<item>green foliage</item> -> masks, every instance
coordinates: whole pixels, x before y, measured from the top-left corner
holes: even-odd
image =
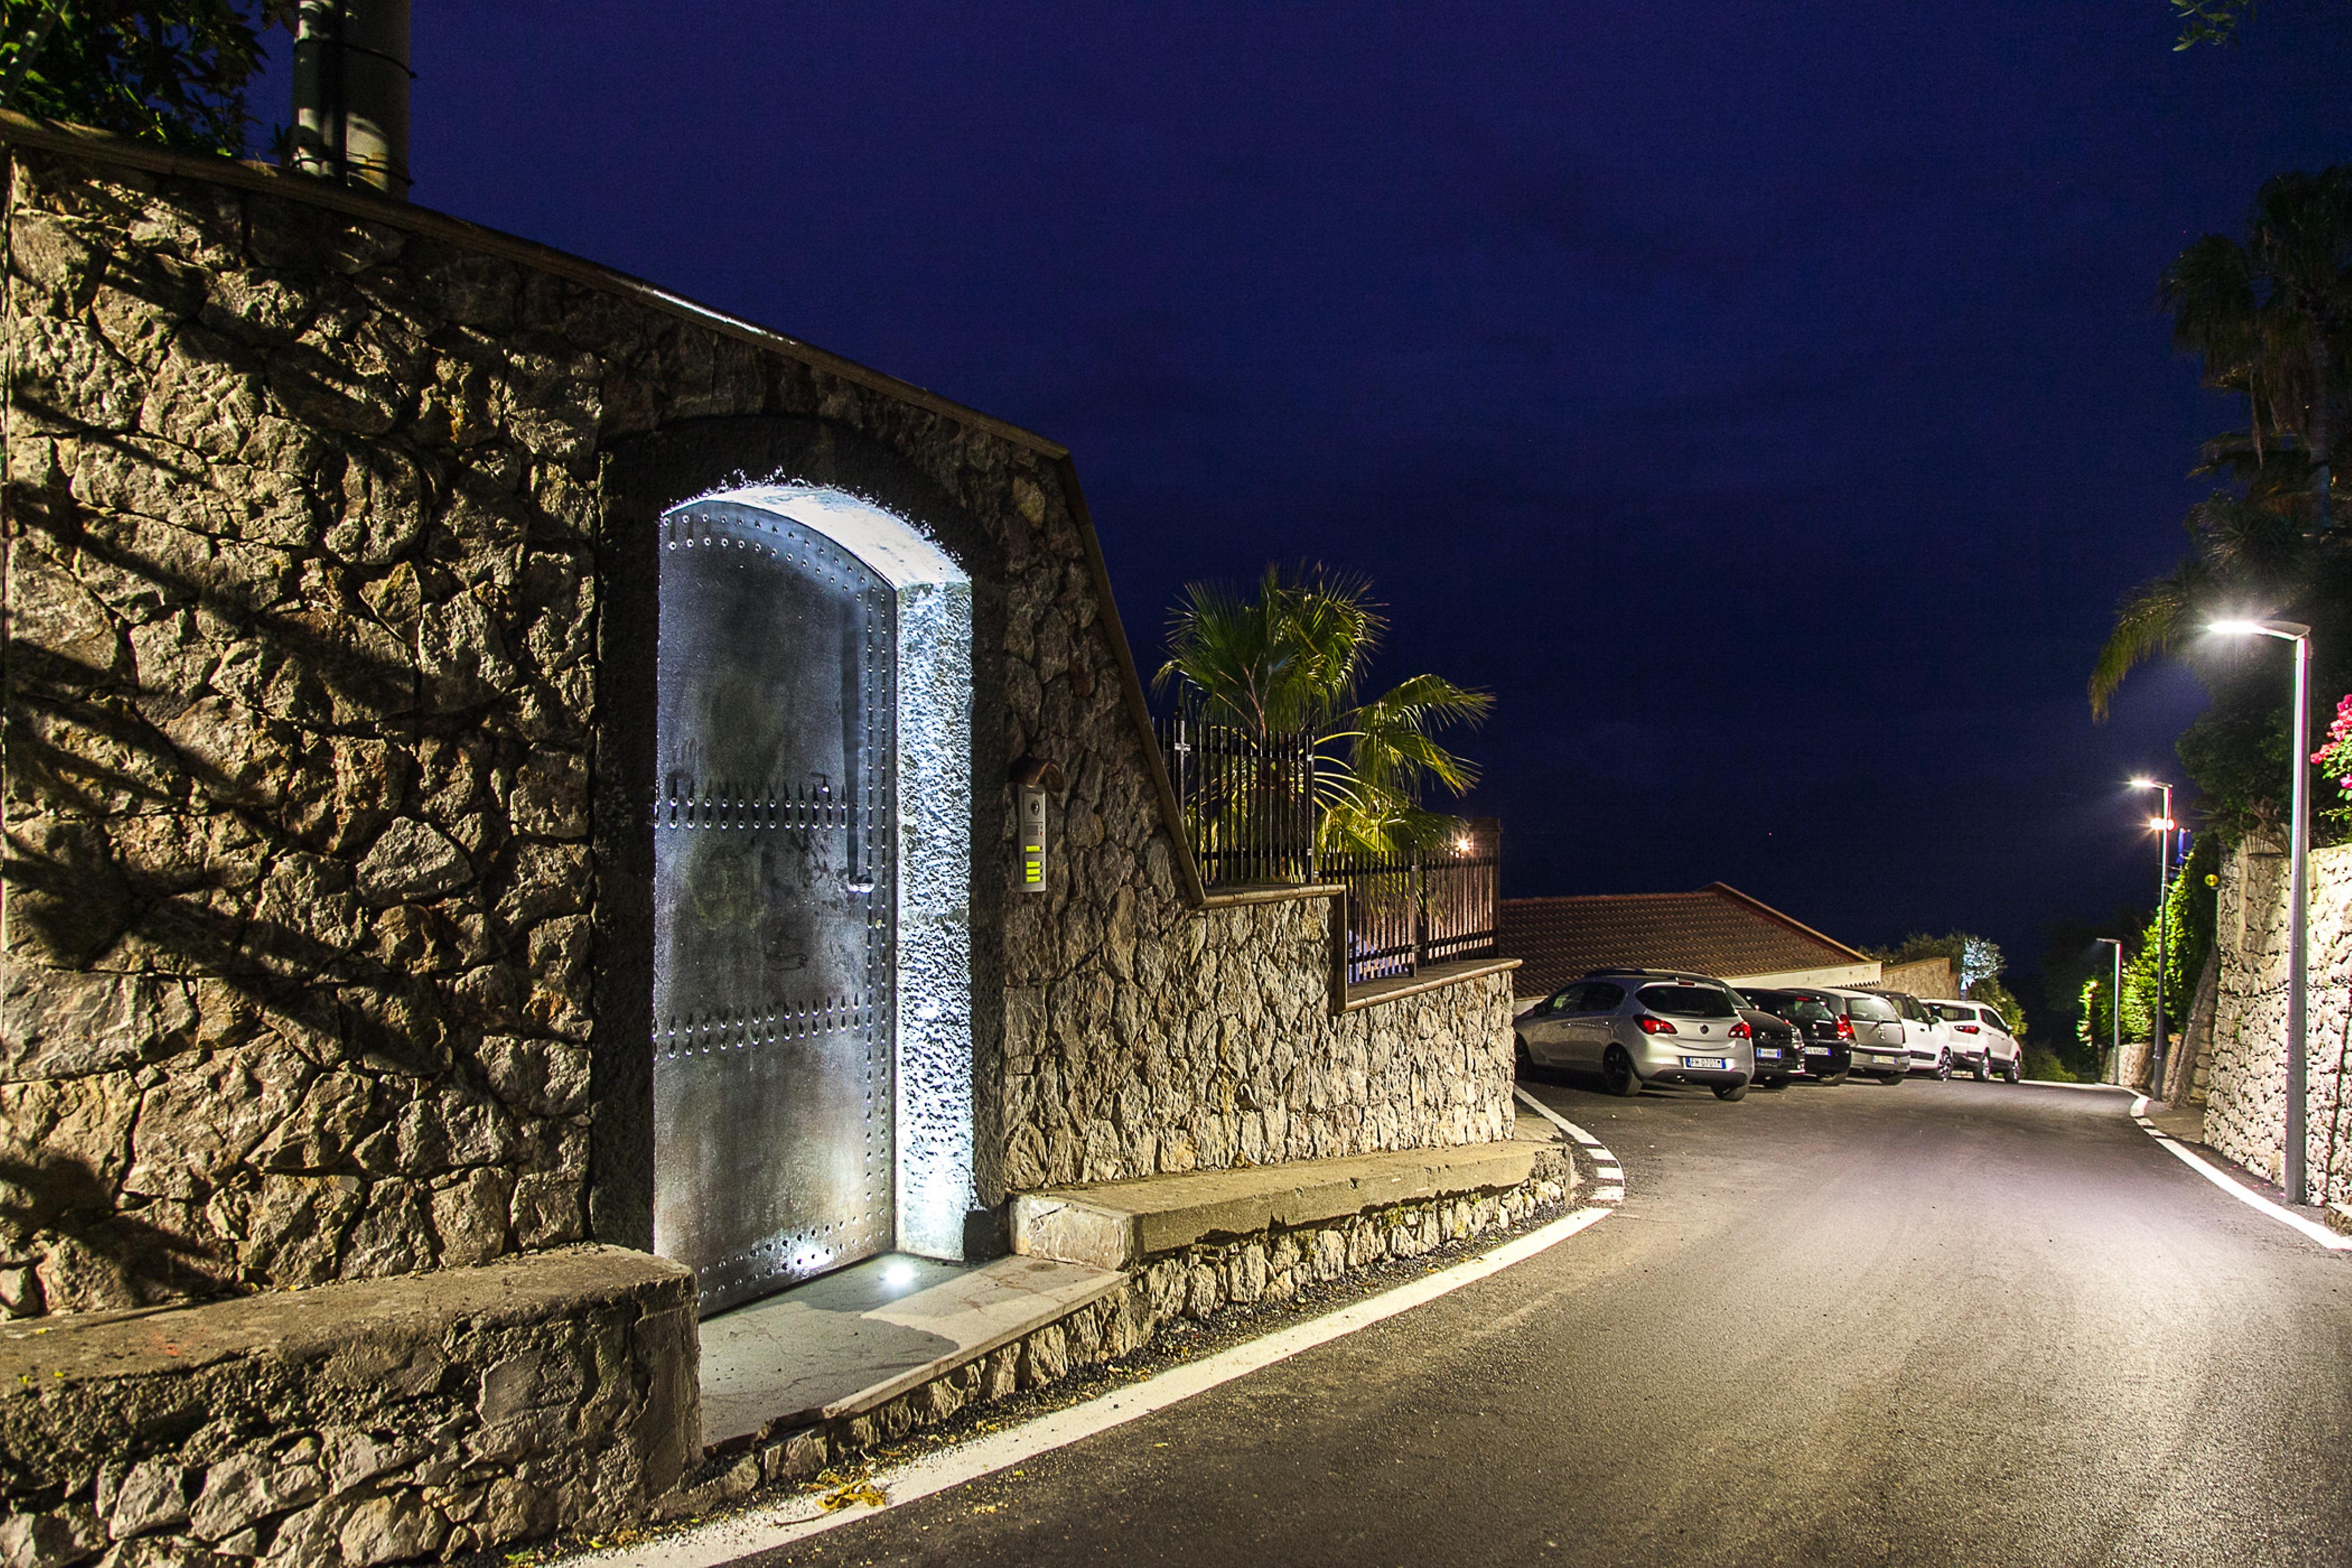
[[[2240,22],[2251,18],[2255,9],[2255,0],[2169,0],[2174,13],[2182,26],[2174,47],[2176,53],[2204,44],[2234,45]]]
[[[2185,661],[2212,695],[2208,711],[2180,738],[2179,752],[2211,826],[2231,842],[2253,826],[2281,818],[2292,773],[2284,744],[2285,646],[2265,639],[2207,637],[2203,628],[2215,618],[2288,616],[2312,624],[2315,675],[2322,689],[2352,688],[2352,531],[2339,521],[2351,497],[2331,460],[2352,403],[2352,165],[2273,176],[2259,188],[2242,239],[2208,234],[2179,255],[2166,271],[2161,290],[2179,348],[2200,356],[2205,384],[2244,399],[2248,426],[2206,444],[2199,470],[2221,481],[2184,520],[2189,551],[2179,566],[2126,595],[2089,679],[2093,713],[2103,719],[2117,689],[2137,665],[2164,656]]]
[[[2123,1033],[2127,1040],[2152,1037],[2159,964],[2163,974],[2163,1012],[2168,1033],[2176,1037],[2185,1028],[2193,1008],[2195,989],[2214,942],[2218,892],[2207,880],[2218,870],[2221,837],[2210,831],[2195,836],[2189,858],[2169,884],[2161,925],[2153,914],[2137,917],[2124,936],[2125,958],[2121,1001]],[[2102,948],[2099,960],[2077,983],[2080,1011],[2074,1032],[2078,1041],[2104,1054],[2111,1041],[2115,1005],[2114,984]]]
[[[2095,1072],[2088,1075],[2079,1074],[2056,1054],[2038,1044],[2024,1045],[2021,1054],[2022,1075],[2029,1079],[2060,1082],[2087,1081],[2096,1078]]]
[[[2257,10],[2257,0],[2170,0],[2171,9],[2182,26],[2173,47],[2176,53],[2205,45],[2235,47],[2241,24],[2252,20]]]
[[[1492,710],[1493,697],[1430,674],[1414,676],[1369,700],[1358,702],[1357,692],[1388,626],[1363,579],[1304,565],[1288,577],[1269,564],[1251,597],[1218,584],[1191,584],[1171,615],[1168,659],[1154,678],[1156,689],[1180,685],[1200,697],[1203,718],[1269,738],[1307,730],[1314,741],[1318,849],[1385,851],[1433,843],[1459,828],[1457,820],[1423,808],[1422,792],[1431,782],[1459,796],[1475,784],[1476,766],[1437,742],[1433,732],[1457,722],[1475,726]]]
[[[147,5],[114,0],[0,0],[0,82],[15,83],[5,106],[30,114],[104,130],[184,151],[240,156],[246,153],[253,122],[247,90],[266,55],[263,32],[294,18],[295,0],[153,0]]]

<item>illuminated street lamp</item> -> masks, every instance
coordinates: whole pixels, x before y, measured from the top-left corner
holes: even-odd
[[[2164,1005],[2164,961],[2167,951],[2168,874],[2174,823],[2171,805],[2172,786],[2168,784],[2143,777],[2130,780],[2131,788],[2161,790],[2162,815],[2149,819],[2149,826],[2157,832],[2159,852],[2159,864],[2154,1006],[2151,1037],[2149,1089],[2152,1098],[2161,1099],[2163,1092],[2167,1025]]]
[[[2308,677],[2310,659],[2310,626],[2283,620],[2221,620],[2211,623],[2210,631],[2230,636],[2259,635],[2290,642],[2294,647],[2290,752],[2292,773],[2289,970],[2286,1103],[2282,1181],[2290,1204],[2306,1203],[2305,1091],[2306,1037],[2308,775],[2310,745],[2308,734]]]
[[[2114,973],[2110,1000],[2112,1040],[2106,1077],[2108,1082],[2120,1084],[2120,1042],[2121,958],[2122,942],[2114,938],[2098,938],[2095,942],[2110,946],[2113,951]]]

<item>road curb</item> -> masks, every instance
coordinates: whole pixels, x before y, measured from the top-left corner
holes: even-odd
[[[2146,1094],[2137,1094],[2128,1109],[2134,1122],[2158,1144],[2217,1187],[2258,1212],[2303,1234],[2326,1249],[2336,1252],[2352,1251],[2352,1234],[2339,1234],[2335,1223],[2332,1205],[2327,1225],[2301,1215],[2248,1186],[2157,1126],[2145,1113],[2150,1102]]]

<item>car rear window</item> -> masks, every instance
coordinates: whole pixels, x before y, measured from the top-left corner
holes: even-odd
[[[1931,1007],[1938,1019],[1949,1023],[1973,1023],[1978,1021],[1976,1010],[1971,1007],[1945,1004],[1936,1004]]]
[[[1848,998],[1848,1013],[1853,1017],[1874,1021],[1895,1021],[1898,1017],[1896,1011],[1886,1000],[1874,996],[1858,996]]]
[[[1730,994],[1717,986],[1661,984],[1643,987],[1637,994],[1639,1000],[1653,1012],[1674,1017],[1706,1018],[1729,1018],[1736,1015]]]

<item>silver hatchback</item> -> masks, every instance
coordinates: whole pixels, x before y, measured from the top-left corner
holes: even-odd
[[[1741,1017],[1734,994],[1723,982],[1698,974],[1653,970],[1596,971],[1537,1005],[1516,1021],[1522,1065],[1598,1071],[1612,1094],[1635,1095],[1645,1083],[1705,1085],[1725,1101],[1742,1099],[1755,1072],[1751,1026]]]

